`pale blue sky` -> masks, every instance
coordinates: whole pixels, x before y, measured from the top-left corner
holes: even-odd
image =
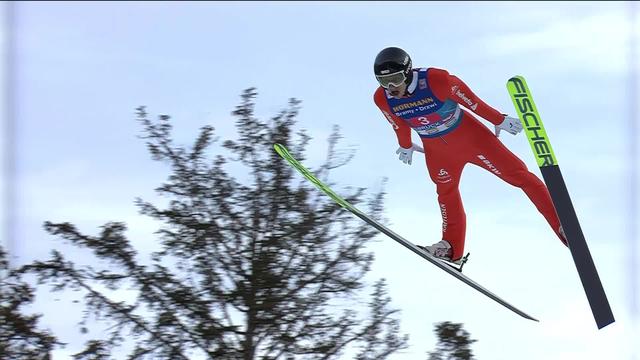
[[[399,46],[411,53],[415,67],[443,67],[464,80],[478,96],[502,112],[515,114],[505,86],[510,75],[525,75],[547,129],[617,322],[598,332],[569,252],[563,248],[524,194],[481,169],[467,166],[460,186],[468,218],[467,248],[472,254],[466,274],[542,322],[533,324],[483,297],[382,235],[371,248],[377,256],[370,279],[386,277],[394,307],[401,309],[401,331],[411,334],[410,349],[392,359],[423,359],[434,346],[433,323],[447,320],[462,323],[478,342],[472,346],[478,359],[632,359],[640,356],[630,340],[640,338],[630,310],[629,244],[629,176],[630,154],[628,76],[629,4],[620,2],[448,3],[395,2],[249,3],[96,2],[78,3],[15,2],[16,65],[15,108],[16,147],[17,243],[13,252],[20,263],[46,256],[51,248],[63,246],[42,231],[42,221],[71,221],[88,233],[96,233],[99,225],[111,220],[127,221],[136,246],[144,252],[152,251],[156,223],[139,216],[133,202],[134,197],[154,198],[153,188],[164,179],[167,168],[150,160],[133,116],[135,107],[146,104],[152,116],[162,113],[173,116],[177,140],[188,144],[202,125],[213,124],[221,136],[232,136],[234,120],[230,115],[242,90],[255,85],[259,92],[257,113],[270,118],[293,97],[303,100],[299,124],[313,135],[307,165],[316,166],[325,154],[326,138],[333,124],[341,124],[344,145],[358,148],[353,161],[333,174],[333,180],[342,186],[362,186],[376,189],[383,177],[388,177],[386,211],[392,229],[413,242],[429,244],[439,240],[440,219],[434,187],[419,155],[410,168],[397,160],[395,134],[371,101],[376,85],[372,72],[373,57],[385,46]],[[67,315],[52,310],[61,303],[42,297],[34,308],[46,313],[42,321],[71,344],[54,358],[63,359],[80,349],[82,339]],[[525,136],[502,133],[501,140],[540,176]]]

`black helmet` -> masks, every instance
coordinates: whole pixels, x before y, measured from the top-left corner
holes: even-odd
[[[412,64],[410,56],[402,49],[395,47],[389,47],[384,49],[376,56],[374,66],[374,72],[381,85],[386,88],[390,83],[398,87],[403,80],[406,84],[410,84],[412,80]],[[389,75],[394,74],[394,76]]]

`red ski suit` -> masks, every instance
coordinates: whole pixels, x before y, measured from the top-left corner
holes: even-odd
[[[425,153],[426,162],[429,174],[437,189],[439,206],[442,216],[442,239],[448,241],[453,249],[452,260],[458,260],[464,253],[466,218],[458,186],[463,168],[468,162],[486,169],[511,185],[521,188],[542,214],[559,238],[564,242],[559,232],[560,223],[547,188],[539,178],[528,170],[523,162],[500,142],[491,131],[460,105],[496,125],[501,123],[505,116],[485,103],[473,93],[465,83],[445,70],[434,68],[413,69],[413,78],[408,87],[408,97],[396,99],[388,95],[384,88],[379,87],[374,94],[374,101],[394,128],[400,147],[411,148],[411,129],[415,130],[421,138]]]

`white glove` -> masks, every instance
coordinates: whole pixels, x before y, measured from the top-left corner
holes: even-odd
[[[425,153],[424,152],[424,150],[420,146],[413,143],[411,147],[407,149],[400,147],[397,149],[396,154],[399,154],[399,160],[406,164],[407,164],[411,165],[412,161],[412,157],[413,151],[417,151]]]
[[[505,130],[511,134],[514,135],[522,131],[523,127],[519,119],[505,115],[503,122],[499,125],[495,125],[495,134],[497,138],[501,130]]]

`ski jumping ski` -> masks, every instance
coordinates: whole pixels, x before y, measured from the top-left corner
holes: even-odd
[[[537,322],[538,320],[515,307],[469,278],[461,272],[461,270],[449,264],[434,257],[411,242],[402,237],[370,217],[361,211],[337,194],[321,181],[291,155],[284,145],[278,144],[274,144],[275,151],[293,167],[316,186],[320,190],[326,194],[338,204],[381,232],[415,253],[442,270],[493,300],[510,310],[523,317]]]
[[[526,133],[531,147],[551,196],[559,218],[567,239],[568,245],[598,328],[598,330],[614,322],[614,317],[582,231],[570,197],[557,161],[540,117],[526,82],[522,76],[514,76],[507,81],[507,88]]]

